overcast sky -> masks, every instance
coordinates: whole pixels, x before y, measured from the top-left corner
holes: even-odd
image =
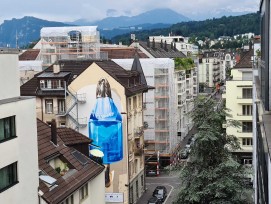
[[[74,1],[68,0],[0,0],[0,6],[1,10],[0,15],[0,24],[4,20],[8,20],[14,18],[21,18],[24,16],[32,16],[43,19],[48,20],[64,22],[72,21],[83,18],[92,21],[98,20],[110,16],[117,16],[122,15],[133,16],[152,9],[159,8],[169,8],[190,18],[196,20],[201,19],[210,18],[216,15],[216,13],[224,9],[236,12],[258,12],[260,0],[72,0]]]

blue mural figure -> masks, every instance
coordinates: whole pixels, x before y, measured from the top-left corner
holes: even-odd
[[[123,159],[123,146],[122,123],[122,118],[112,98],[111,94],[111,90],[109,82],[105,78],[101,78],[98,82],[96,90],[96,102],[91,112],[89,122],[89,137],[93,140],[92,144],[91,149],[97,149],[101,150],[104,154],[103,159],[103,164],[110,164],[119,161]]]

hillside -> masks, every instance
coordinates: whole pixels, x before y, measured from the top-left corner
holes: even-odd
[[[213,39],[215,39],[221,36],[232,36],[238,34],[247,33],[251,32],[259,35],[260,20],[259,13],[252,13],[248,14],[239,16],[233,16],[217,18],[210,19],[202,21],[195,21],[183,22],[175,24],[168,28],[134,32],[138,40],[145,40],[151,35],[167,35],[170,33],[177,35],[181,35],[187,37],[197,36],[199,39],[203,39],[206,37]],[[130,34],[120,35],[113,38],[112,39],[113,42],[122,42],[125,44],[129,44],[130,40]]]
[[[29,16],[19,19],[5,20],[0,26],[0,47],[16,47],[16,32],[17,34],[17,38],[18,46],[21,47],[27,45],[33,41],[39,40],[40,36],[40,29],[43,27],[53,27],[62,26],[66,26],[68,25],[60,22],[56,22],[43,20],[33,17],[27,17]]]

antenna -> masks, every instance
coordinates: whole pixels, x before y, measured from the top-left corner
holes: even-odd
[[[18,41],[17,28],[16,30],[16,37],[15,35],[16,41],[16,48],[18,48]]]

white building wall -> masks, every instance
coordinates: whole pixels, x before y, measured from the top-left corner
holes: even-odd
[[[5,167],[17,161],[18,183],[0,193],[0,203],[11,204],[25,203],[30,204],[38,204],[38,192],[37,192],[39,183],[38,176],[38,161],[37,138],[37,132],[35,106],[36,102],[34,98],[24,97],[19,97],[19,83],[18,56],[15,52],[12,54],[0,54],[0,69],[1,73],[0,80],[0,86],[5,88],[0,89],[0,118],[15,116],[16,130],[16,136],[18,137],[0,143],[0,156],[0,169]],[[5,101],[1,101],[1,99],[6,99]],[[5,92],[11,92],[6,94]]]
[[[7,51],[0,51],[0,68],[1,72],[0,77],[0,82],[2,85],[0,91],[0,100],[2,99],[15,97],[20,95],[20,85],[19,81],[18,62],[18,55],[14,50],[15,53],[11,53]]]

